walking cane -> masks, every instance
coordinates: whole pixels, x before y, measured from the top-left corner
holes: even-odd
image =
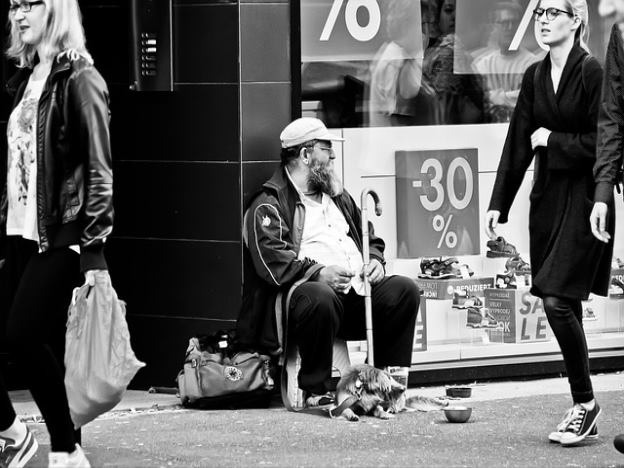
[[[366,325],[368,364],[374,367],[373,333],[372,314],[371,289],[369,279],[366,273],[370,261],[369,242],[368,214],[367,203],[367,196],[371,195],[375,203],[375,214],[380,217],[382,210],[379,197],[375,191],[369,188],[365,188],[361,194],[361,213],[363,252],[363,270],[366,274],[363,275],[365,307],[365,317]]]

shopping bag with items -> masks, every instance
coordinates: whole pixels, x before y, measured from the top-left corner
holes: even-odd
[[[71,417],[75,428],[79,428],[115,406],[119,403],[127,386],[138,370],[145,365],[137,359],[131,348],[128,326],[125,317],[125,303],[119,300],[112,286],[110,277],[107,271],[98,271],[95,276],[95,286],[86,285],[75,289],[69,311],[66,334],[65,356],[64,360],[66,369],[65,382]]]

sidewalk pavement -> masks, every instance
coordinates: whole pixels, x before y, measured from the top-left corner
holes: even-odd
[[[547,438],[571,403],[567,379],[561,378],[521,381],[491,382],[473,385],[472,397],[456,402],[473,408],[472,418],[465,424],[449,424],[441,411],[404,413],[388,421],[366,416],[357,423],[306,414],[288,412],[279,405],[267,409],[206,411],[180,409],[176,396],[129,391],[117,408],[83,427],[83,446],[94,467],[230,467],[248,466],[354,467],[401,466],[452,467],[456,466],[483,467],[624,467],[624,456],[613,448],[613,436],[624,431],[624,373],[611,373],[592,376],[596,396],[603,410],[598,422],[600,438],[569,449],[549,442]],[[44,425],[36,423],[39,413],[26,392],[12,393],[18,414],[26,419],[41,447],[29,466],[46,467],[49,439]],[[445,387],[409,388],[408,395],[444,396]]]
[[[475,402],[517,398],[541,395],[569,394],[569,386],[566,378],[552,378],[545,379],[522,381],[506,381],[482,383],[475,383],[471,385],[462,385],[474,387],[470,400]],[[150,393],[146,391],[129,390],[125,393],[121,402],[108,413],[104,417],[117,413],[163,410],[180,408],[180,401],[178,397],[170,394]],[[39,410],[28,391],[15,391],[10,393],[16,412],[23,420],[36,422],[41,419]],[[592,375],[592,381],[595,392],[624,391],[624,372]],[[407,395],[419,395],[431,397],[445,396],[445,386],[428,386],[430,387],[409,388]]]

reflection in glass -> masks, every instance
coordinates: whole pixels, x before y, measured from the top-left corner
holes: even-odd
[[[331,127],[400,126],[508,122],[513,112],[524,72],[533,63],[543,58],[545,53],[535,41],[530,0],[375,0],[380,9],[381,21],[379,31],[373,40],[366,43],[354,41],[344,30],[344,23],[337,21],[331,41],[319,42],[320,33],[334,0],[302,0],[302,21],[310,29],[312,12],[320,16],[319,29],[302,36],[302,49],[306,51],[301,73],[303,115],[318,117]],[[610,30],[610,25],[604,25],[597,14],[595,2],[590,2],[590,47],[594,55],[602,60],[605,42],[601,32]],[[512,41],[521,38],[520,44],[515,50],[511,50]],[[365,15],[357,21],[364,26],[367,20]]]

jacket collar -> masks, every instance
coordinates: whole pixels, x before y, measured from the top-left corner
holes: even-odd
[[[6,88],[10,95],[15,95],[21,84],[29,78],[32,72],[32,68],[25,67],[23,68],[19,68],[15,74],[7,81]],[[71,69],[71,61],[67,55],[68,54],[60,54],[54,59],[50,73],[50,77],[53,77],[58,74]]]

